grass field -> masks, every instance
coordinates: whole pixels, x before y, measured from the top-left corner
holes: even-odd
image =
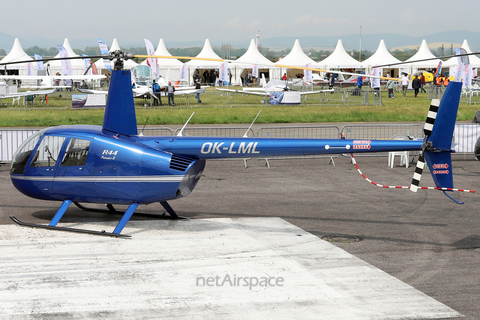
[[[202,104],[198,104],[193,96],[187,97],[176,96],[176,107],[166,107],[166,97],[162,97],[164,106],[156,108],[144,107],[144,99],[135,99],[137,119],[137,124],[142,125],[148,120],[148,125],[183,124],[194,111],[196,112],[190,123],[195,124],[240,124],[251,123],[261,108],[262,112],[255,123],[297,123],[354,122],[407,122],[424,121],[430,104],[425,93],[415,98],[413,92],[409,91],[406,98],[398,91],[395,99],[387,99],[387,92],[382,92],[382,105],[344,104],[340,101],[327,101],[321,102],[319,98],[311,98],[299,105],[275,105],[261,104],[260,97],[237,94],[233,96],[228,96],[217,91],[210,87],[202,96]],[[45,103],[37,102],[35,106],[11,108],[11,99],[5,99],[8,107],[0,109],[0,127],[39,127],[74,124],[93,124],[98,125],[103,123],[104,109],[79,109],[75,110],[71,108],[71,93],[62,93],[62,97],[57,99],[54,95],[49,98],[49,107]],[[478,108],[475,104],[460,103],[457,121],[472,120]]]

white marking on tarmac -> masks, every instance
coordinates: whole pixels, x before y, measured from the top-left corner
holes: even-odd
[[[339,248],[279,218],[246,218],[242,219],[217,219],[178,221],[130,221],[122,233],[133,235],[133,239],[120,239],[27,228],[14,225],[0,226],[0,314],[9,318],[22,318],[41,315],[51,318],[207,318],[218,317],[222,318],[329,319],[378,319],[445,318],[461,316],[458,312]],[[104,223],[86,224],[60,224],[64,226],[112,231],[115,224]]]

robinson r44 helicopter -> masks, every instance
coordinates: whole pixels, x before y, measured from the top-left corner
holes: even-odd
[[[425,126],[425,138],[421,140],[372,140],[318,139],[225,137],[143,136],[138,134],[131,83],[130,71],[122,70],[124,59],[136,57],[116,50],[106,58],[115,61],[115,69],[112,73],[103,126],[79,125],[51,127],[41,130],[24,141],[14,155],[10,173],[12,183],[23,194],[37,199],[58,201],[62,203],[49,225],[29,224],[10,216],[18,225],[112,236],[126,236],[121,233],[139,205],[159,202],[173,218],[180,218],[167,202],[187,196],[193,191],[202,174],[206,160],[225,158],[285,156],[403,151],[421,151],[411,188],[413,192],[420,188],[419,184],[425,160],[430,168],[441,168],[431,171],[437,189],[444,191],[454,191],[451,164],[451,144],[462,83],[450,82],[441,102],[433,100]],[[95,203],[106,204],[110,211],[115,211],[113,204],[129,205],[113,232],[96,231],[61,227],[56,226],[72,202],[83,208],[79,203]]]

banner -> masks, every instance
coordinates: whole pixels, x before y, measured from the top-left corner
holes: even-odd
[[[370,78],[371,88],[380,88],[380,79],[378,78]],[[374,67],[372,70],[372,74],[371,75],[376,77],[380,77],[383,71],[382,68],[378,68]]]
[[[83,59],[84,63],[84,74],[87,75],[92,75],[92,68],[90,67],[91,65],[91,59],[89,58],[85,58],[87,59]],[[83,56],[87,56],[89,55],[83,54]]]
[[[186,61],[185,63],[183,63],[180,69],[180,80],[187,80],[187,74],[188,66]]]
[[[62,70],[62,75],[72,75],[71,60],[61,60]],[[65,48],[63,46],[59,45],[57,45],[57,47],[59,51],[59,55],[62,59],[63,58],[69,57],[69,55]]]
[[[43,61],[38,61],[37,64],[37,70],[44,70],[44,65]],[[36,54],[34,54],[35,61],[36,60],[41,60],[43,59],[40,55]]]
[[[313,79],[312,70],[304,70],[304,80],[309,81],[313,81]],[[307,68],[311,68],[311,64],[309,63],[304,66]]]
[[[98,38],[99,47],[102,55],[105,55],[109,53],[109,52],[108,48],[106,44],[103,40],[99,39]],[[104,64],[107,70],[111,72],[112,71],[111,68],[110,60],[108,59],[103,59]]]
[[[442,67],[442,61],[440,61],[437,67],[436,73],[435,74],[437,77],[440,76]]]
[[[158,69],[157,58],[147,58],[147,63],[151,68],[155,79],[156,78],[158,77]],[[147,55],[154,55],[155,51],[153,45],[148,39],[144,39],[146,47]]]
[[[465,65],[465,78],[464,85],[469,88],[472,87],[473,70],[471,65],[470,64],[466,64],[468,65]]]
[[[219,69],[219,77],[220,81],[224,81],[229,82],[228,71],[228,62],[223,62],[225,63],[221,63]]]
[[[28,76],[32,76],[33,74],[33,63],[29,62],[26,65],[27,74]]]

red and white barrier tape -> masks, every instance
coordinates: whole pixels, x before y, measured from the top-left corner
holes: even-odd
[[[410,189],[410,186],[387,186],[374,182],[369,179],[362,173],[357,164],[353,155],[354,154],[351,154],[352,162],[355,166],[362,177],[373,185],[384,188],[399,189]],[[475,193],[475,191],[473,190],[459,189],[450,188],[430,187],[418,187],[418,189],[432,190],[453,191]]]

